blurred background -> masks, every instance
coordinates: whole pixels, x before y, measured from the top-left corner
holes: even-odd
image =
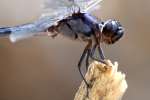
[[[7,38],[0,39],[0,100],[72,100],[76,91],[81,82],[81,78],[77,68],[77,64],[80,56],[84,48],[85,43],[70,40],[63,37],[59,36],[54,39],[47,37],[35,37],[28,39],[23,40],[18,42],[14,44],[10,42]],[[118,42],[112,46],[104,45],[103,47],[107,58],[119,62],[119,69],[126,73],[126,78],[128,82],[129,87],[122,100],[148,100],[150,91],[149,87],[150,81],[150,62],[149,64],[150,58],[150,44],[149,46],[150,40],[150,18],[150,0],[103,0],[102,4],[101,9],[96,11],[94,15],[101,19],[106,20],[110,18],[118,19],[122,24],[125,28],[125,34],[123,38]],[[0,26],[12,26],[26,23],[31,22],[35,20],[40,16],[41,10],[40,5],[44,0],[0,0]]]

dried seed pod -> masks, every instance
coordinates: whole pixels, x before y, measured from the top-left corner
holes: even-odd
[[[74,100],[121,100],[121,99],[127,88],[127,83],[125,79],[125,74],[121,73],[123,72],[118,71],[118,64],[116,61],[113,65],[110,60],[107,60],[107,65],[103,64],[99,62],[94,61],[92,64],[90,64],[88,71],[85,76],[86,79],[88,83],[90,83],[91,88],[88,88],[88,98],[86,95],[87,91],[86,86],[84,82],[82,82],[79,88],[79,89],[76,94]]]

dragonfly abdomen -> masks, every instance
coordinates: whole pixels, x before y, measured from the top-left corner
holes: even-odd
[[[1,37],[6,36],[7,36],[11,34],[11,29],[8,27],[4,27],[0,28],[0,37],[3,36]]]

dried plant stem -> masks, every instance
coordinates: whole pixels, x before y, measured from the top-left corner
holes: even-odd
[[[125,74],[122,73],[117,71],[118,69],[118,64],[116,61],[113,65],[110,60],[107,60],[107,65],[94,61],[92,64],[90,64],[88,71],[85,76],[86,79],[89,84],[90,82],[91,88],[88,89],[89,93],[89,94],[88,98],[86,95],[87,91],[86,86],[84,82],[82,82],[79,88],[79,89],[76,94],[74,100],[121,100],[122,97],[127,88],[127,83],[125,79]]]

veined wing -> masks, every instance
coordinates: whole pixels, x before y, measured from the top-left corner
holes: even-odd
[[[11,41],[13,42],[36,35],[37,35],[41,32],[44,32],[46,29],[55,24],[57,24],[57,22],[72,14],[76,7],[77,8],[77,10],[79,7],[82,12],[87,12],[94,9],[102,0],[45,0],[45,1],[42,6],[43,8],[43,13],[42,13],[40,18],[36,21],[32,23],[18,26],[16,27],[12,27],[7,30],[9,30],[11,31],[10,38]],[[5,30],[2,28],[0,28],[0,30]]]
[[[45,0],[45,1],[42,6],[43,7],[43,11],[44,11],[42,15],[43,16],[47,16],[47,15],[49,16],[58,14],[57,15],[60,13],[64,13],[65,14],[62,14],[63,17],[66,13],[63,12],[67,12],[66,11],[70,13],[69,11],[72,10],[74,10],[74,8],[80,8],[81,12],[87,12],[95,10],[95,8],[99,8],[100,6],[100,2],[103,0]]]
[[[33,36],[38,35],[42,32],[45,32],[47,28],[48,29],[50,26],[54,25],[54,24],[58,19],[54,17],[55,18],[47,17],[43,17],[45,18],[40,18],[40,19],[32,23],[21,25],[13,27],[1,28],[0,29],[0,34],[4,34],[1,32],[5,32],[2,30],[8,30],[6,31],[10,32],[9,39],[10,37],[11,42],[15,42],[19,40],[21,40],[25,38],[28,38]]]
[[[100,8],[100,4],[102,0],[75,0],[76,5],[78,5],[80,7],[81,11],[86,12],[90,12],[95,10],[96,9]]]
[[[69,1],[67,5],[65,1],[64,3],[64,0],[48,0],[47,2],[47,0],[42,4],[44,4],[43,7],[43,11],[44,11],[41,16],[38,20],[32,23],[27,24],[14,27],[6,28],[0,28],[0,35],[2,31],[3,33],[5,29],[6,30],[10,32],[11,32],[9,36],[9,37],[12,42],[16,42],[17,41],[25,38],[32,37],[32,36],[40,34],[40,33],[45,31],[48,28],[55,24],[57,24],[58,21],[68,16],[70,16],[68,15],[72,13],[70,12],[69,12],[68,8],[71,8],[72,5],[74,5],[72,1]],[[46,8],[51,8],[49,9]]]

